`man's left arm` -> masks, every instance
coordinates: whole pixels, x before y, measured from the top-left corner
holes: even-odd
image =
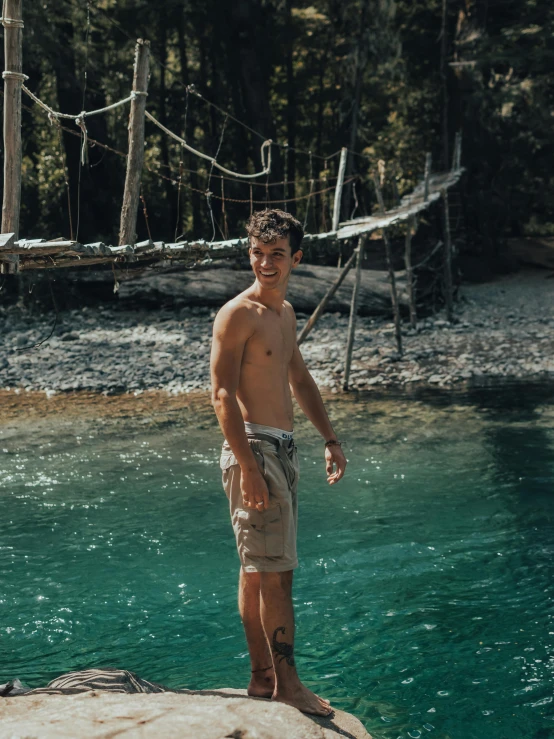
[[[327,444],[327,442],[336,442],[337,438],[327,414],[320,393],[316,384],[305,364],[295,339],[294,351],[289,365],[288,376],[290,386],[293,394],[302,410],[324,439],[326,443],[325,450],[326,471],[329,484],[335,484],[343,477],[347,462],[340,445],[336,443]]]

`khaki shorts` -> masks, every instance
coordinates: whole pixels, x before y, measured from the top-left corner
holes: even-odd
[[[297,490],[299,471],[296,446],[293,441],[280,441],[264,435],[264,439],[248,437],[250,445],[269,490],[269,508],[260,512],[243,506],[240,484],[240,468],[230,446],[224,441],[220,461],[224,489],[229,500],[231,518],[242,568],[247,572],[280,572],[295,569],[298,565],[296,545],[298,512],[297,499]]]

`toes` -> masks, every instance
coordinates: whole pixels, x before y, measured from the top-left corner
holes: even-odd
[[[325,716],[329,716],[332,712],[333,714],[333,710],[328,702],[325,702],[321,699],[319,699],[319,705],[317,710],[318,714],[318,715]]]

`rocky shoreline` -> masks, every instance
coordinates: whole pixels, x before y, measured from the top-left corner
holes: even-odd
[[[0,390],[42,391],[48,395],[82,390],[109,395],[157,390],[175,394],[209,390],[209,359],[212,323],[216,313],[212,308],[188,307],[175,310],[139,311],[104,305],[59,312],[53,336],[36,348],[50,334],[55,318],[54,314],[38,315],[12,307],[0,308]],[[461,286],[454,324],[449,324],[441,313],[419,321],[416,330],[404,325],[404,355],[399,358],[394,341],[394,326],[385,319],[358,317],[350,385],[354,389],[429,386],[447,388],[465,384],[474,385],[502,379],[554,381],[554,281],[546,270],[528,270],[479,285]],[[327,313],[322,318],[301,348],[307,364],[320,386],[336,393],[341,389],[348,315]],[[298,314],[299,330],[308,316]]]

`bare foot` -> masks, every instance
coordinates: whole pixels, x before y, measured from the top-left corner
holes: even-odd
[[[295,687],[290,687],[285,690],[281,690],[273,694],[272,699],[276,701],[285,703],[294,707],[304,713],[321,716],[329,716],[333,711],[329,701],[320,697],[311,691],[299,681]]]
[[[275,677],[274,668],[272,667],[265,670],[252,673],[249,685],[247,690],[247,694],[253,697],[272,698],[275,687]]]

